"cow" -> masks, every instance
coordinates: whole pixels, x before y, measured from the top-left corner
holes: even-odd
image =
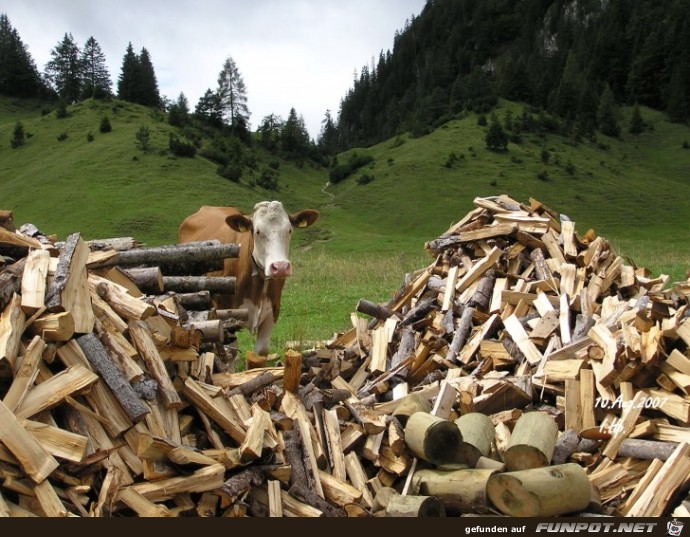
[[[319,219],[319,213],[311,208],[289,215],[280,201],[264,201],[256,204],[250,216],[233,207],[202,206],[196,213],[187,217],[180,225],[178,231],[178,243],[183,243],[216,239],[223,243],[235,243],[240,245],[239,257],[225,259],[222,271],[210,272],[208,276],[232,276],[236,278],[235,292],[231,294],[218,294],[213,297],[216,307],[220,309],[233,308],[246,308],[248,312],[248,327],[256,337],[254,352],[265,357],[268,353],[270,337],[280,312],[282,290],[288,277],[292,274],[292,266],[288,256],[290,239],[293,229],[307,228]]]

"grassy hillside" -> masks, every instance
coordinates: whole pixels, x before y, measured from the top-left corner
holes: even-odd
[[[670,123],[661,114],[642,108],[642,115],[653,128],[636,137],[627,134],[627,118],[623,119],[621,141],[599,135],[598,143],[584,142],[576,145],[561,136],[524,134],[521,144],[510,143],[506,153],[492,153],[485,148],[486,127],[478,126],[476,114],[456,120],[419,139],[403,135],[357,153],[371,155],[374,161],[343,181],[325,188],[329,170],[280,161],[280,192],[248,187],[249,171],[238,185],[216,175],[216,165],[198,156],[192,159],[173,157],[167,149],[168,134],[173,130],[159,114],[129,103],[88,101],[69,108],[69,116],[59,120],[54,113],[42,116],[40,104],[0,100],[0,208],[14,210],[17,223],[29,222],[61,238],[77,230],[86,238],[132,236],[150,245],[175,242],[178,222],[204,204],[235,205],[247,210],[262,199],[281,199],[290,210],[312,207],[321,210],[322,218],[313,228],[295,233],[292,258],[296,271],[284,294],[282,316],[275,333],[274,350],[281,350],[284,340],[329,338],[333,331],[344,329],[359,297],[383,302],[399,287],[406,272],[426,266],[431,260],[423,251],[424,242],[435,238],[472,208],[472,199],[505,193],[524,203],[532,196],[574,219],[581,234],[591,227],[612,242],[617,250],[653,272],[670,274],[672,280],[684,279],[690,264],[689,216],[690,212],[690,150],[682,147],[690,138],[688,127]],[[24,147],[12,150],[9,143],[16,120],[20,119],[31,136]],[[135,131],[148,124],[152,137],[152,149],[146,153],[136,147]],[[502,101],[496,113],[501,120],[510,108],[517,117],[523,107]],[[100,120],[107,113],[114,129],[108,134],[99,133]],[[266,166],[271,157],[259,151],[257,171]],[[358,179],[364,174],[374,179],[363,185]],[[345,162],[349,155],[339,155],[339,162]],[[245,336],[242,349],[250,343]]]

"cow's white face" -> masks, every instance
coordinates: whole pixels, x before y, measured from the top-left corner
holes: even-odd
[[[286,278],[292,274],[292,266],[289,260],[289,247],[293,227],[306,228],[318,219],[318,212],[311,210],[305,210],[293,215],[288,215],[280,201],[265,202],[256,203],[251,218],[241,214],[230,216],[226,221],[231,228],[241,232],[251,231],[253,235],[253,247],[252,256],[259,270],[263,272],[264,278]]]

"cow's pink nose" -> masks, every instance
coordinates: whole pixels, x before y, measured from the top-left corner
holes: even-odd
[[[271,263],[270,268],[271,276],[279,278],[283,277],[287,277],[291,275],[292,269],[290,261],[282,261],[280,262],[275,262]]]

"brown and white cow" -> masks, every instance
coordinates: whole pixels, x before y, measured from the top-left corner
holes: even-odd
[[[210,276],[234,276],[236,280],[235,294],[213,296],[218,308],[247,308],[249,315],[248,326],[256,336],[255,352],[262,355],[268,354],[270,336],[280,313],[281,294],[286,280],[292,273],[292,266],[288,258],[291,235],[294,228],[305,228],[313,224],[319,217],[318,211],[308,209],[289,215],[279,201],[265,201],[256,204],[251,215],[246,215],[234,207],[220,207],[204,206],[183,221],[178,229],[178,243],[217,239],[223,243],[240,243],[239,257],[225,259],[223,271],[209,273]]]

